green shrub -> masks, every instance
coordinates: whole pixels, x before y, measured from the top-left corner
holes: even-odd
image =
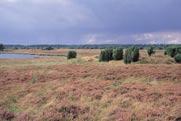
[[[107,59],[106,58],[106,54],[105,50],[101,50],[100,56],[99,57],[99,61],[106,61]]]
[[[176,48],[174,47],[170,47],[166,48],[166,52],[165,50],[166,55],[168,55],[172,57],[174,57],[176,54]]]
[[[177,54],[174,58],[177,63],[181,63],[181,54]]]
[[[137,62],[139,59],[139,48],[135,47],[132,47],[131,49],[132,53],[131,57],[132,55],[132,62]]]
[[[109,62],[111,60],[113,60],[113,49],[106,49],[106,54],[108,58]]]
[[[123,58],[123,49],[121,48],[115,48],[117,49],[113,49],[113,60],[122,60]]]
[[[174,46],[166,48],[165,53],[165,54],[170,56],[173,57],[177,55],[177,54],[181,54],[181,46],[176,47],[178,46]]]
[[[67,59],[69,59],[76,58],[77,54],[76,51],[69,51],[67,55]]]
[[[147,50],[148,55],[150,56],[155,53],[155,52],[153,47],[149,47]]]
[[[123,60],[124,58],[124,63],[127,64],[131,63],[132,62],[132,58],[131,54],[132,56],[131,52],[132,53],[131,49],[126,49],[124,56]]]
[[[127,63],[136,62],[139,60],[139,48],[135,47],[131,47],[131,48],[126,49],[124,56],[124,63],[129,64]]]
[[[99,57],[99,61],[109,61],[113,59],[112,55],[113,57],[113,49],[104,49],[106,50],[101,50],[100,56]]]
[[[5,48],[3,44],[0,44],[0,51],[3,51]]]

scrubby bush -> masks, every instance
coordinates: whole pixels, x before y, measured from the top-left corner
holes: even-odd
[[[150,56],[155,53],[154,48],[153,47],[149,47],[148,49],[147,47],[147,52],[149,56]]]
[[[127,63],[136,62],[139,60],[139,48],[135,47],[130,47],[132,48],[128,48],[125,52],[124,57],[124,63],[129,64]]]
[[[181,54],[177,54],[174,58],[177,63],[181,63]]]
[[[105,50],[101,50],[100,56],[99,57],[99,61],[107,61],[106,57],[106,53]]]
[[[113,59],[112,55],[113,57],[113,49],[104,49],[106,50],[101,50],[100,56],[99,57],[99,61],[109,61]]]
[[[170,56],[173,57],[176,55],[176,48],[174,47],[170,47],[166,48],[165,54]]]
[[[132,59],[132,58],[131,54],[132,56],[131,52],[132,53],[131,49],[126,49],[124,56],[124,63],[127,64],[131,63]]]
[[[3,51],[5,48],[3,44],[0,44],[0,51]]]
[[[173,57],[177,55],[177,54],[181,54],[181,46],[176,46],[178,47],[175,46],[170,47],[166,48],[165,53],[165,54],[170,56]]]
[[[139,48],[135,47],[132,47],[131,49],[132,53],[131,57],[132,55],[132,62],[137,62],[139,59]]]
[[[106,49],[105,52],[106,50],[106,55],[108,59],[108,61],[113,60],[113,49]]]
[[[113,49],[113,60],[122,60],[123,58],[123,49],[121,48],[115,48],[117,49]]]
[[[67,55],[67,59],[69,59],[76,58],[77,54],[76,51],[69,51]]]

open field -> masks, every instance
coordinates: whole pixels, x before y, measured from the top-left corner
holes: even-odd
[[[141,53],[140,61],[136,63],[125,65],[122,61],[98,62],[98,57],[101,50],[89,50],[83,49],[77,50],[78,54],[78,59],[67,60],[65,56],[69,49],[58,49],[49,51],[43,50],[9,50],[8,53],[22,53],[48,55],[62,55],[42,58],[28,59],[0,59],[0,121],[12,120],[13,121],[80,121],[179,121],[181,118],[181,64],[176,64],[172,58],[165,56],[162,50],[157,51],[156,54],[149,58],[144,49]]]

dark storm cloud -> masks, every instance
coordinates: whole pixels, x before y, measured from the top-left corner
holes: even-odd
[[[25,44],[48,43],[71,44],[77,44],[110,43],[149,43],[155,41],[159,43],[161,39],[168,40],[168,44],[171,40],[176,43],[181,43],[180,33],[181,27],[181,13],[180,15],[181,7],[181,0],[25,0],[0,0],[0,42],[7,43],[20,43]]]

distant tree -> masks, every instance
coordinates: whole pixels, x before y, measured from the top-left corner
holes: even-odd
[[[123,49],[121,48],[115,48],[117,49],[113,49],[113,60],[122,60],[123,58]]]
[[[77,54],[76,51],[69,51],[67,55],[67,59],[71,59],[76,58]]]
[[[0,51],[4,51],[5,48],[3,44],[0,44]]]
[[[149,56],[150,56],[155,53],[154,49],[151,45],[151,47],[147,48],[147,52]]]
[[[50,46],[46,48],[44,49],[46,50],[53,50],[54,48]]]

